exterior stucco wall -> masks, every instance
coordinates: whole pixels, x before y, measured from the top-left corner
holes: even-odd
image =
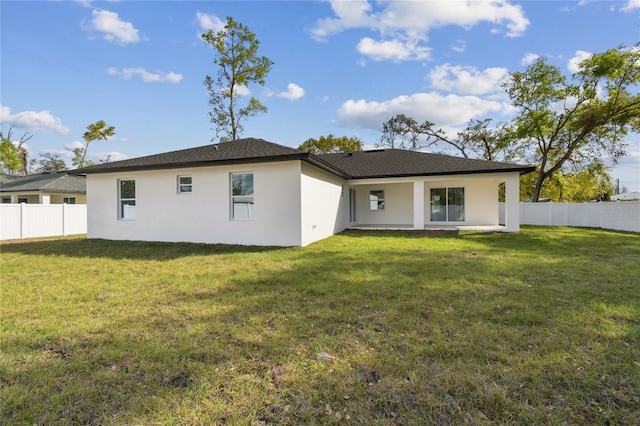
[[[8,192],[3,192],[1,196],[6,197],[12,196],[12,203],[19,203],[19,199],[27,199],[27,204],[39,204],[40,200],[40,193],[33,194],[35,193],[30,193]]]
[[[348,189],[344,180],[337,177],[306,163],[301,163],[301,172],[302,230],[302,246],[328,237],[345,229],[348,224]]]
[[[465,218],[464,222],[451,222],[460,224],[477,226],[492,225],[498,225],[499,217],[498,192],[499,178],[497,181],[495,177],[482,177],[478,176],[474,178],[428,181],[425,182],[425,225],[442,222],[431,222],[430,188],[442,188],[463,187],[465,196]]]
[[[12,203],[18,203],[19,198],[28,198],[28,204],[40,204],[42,200],[46,204],[63,204],[63,199],[66,197],[76,197],[76,204],[86,204],[86,194],[77,193],[51,193],[53,194],[39,192],[35,193],[5,192],[2,192],[1,197],[12,197]]]
[[[254,164],[101,174],[91,174],[87,176],[88,238],[128,240],[216,243],[252,245],[295,246],[301,244],[300,226],[300,161]],[[230,204],[230,173],[252,172],[254,176],[254,220],[232,220]],[[118,179],[135,179],[135,220],[118,220]],[[177,176],[192,176],[192,193],[177,194]]]
[[[362,185],[353,186],[356,190],[356,223],[362,225],[409,225],[413,223],[413,186],[412,182],[403,183]],[[376,191],[383,190],[385,206],[383,210],[370,210],[370,191]]]
[[[50,204],[63,204],[64,198],[75,198],[75,204],[86,204],[86,194],[72,194],[74,193],[64,194],[60,193],[58,194],[50,194]]]

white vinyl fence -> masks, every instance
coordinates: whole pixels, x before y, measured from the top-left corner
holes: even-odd
[[[47,205],[39,204],[26,204],[0,204],[0,240],[56,236],[83,234],[87,232],[87,205],[51,204]]]
[[[640,201],[631,201],[629,202],[568,203],[520,203],[520,225],[529,225],[572,226],[581,227],[592,227],[617,230],[640,232]],[[504,224],[504,203],[500,203],[500,221]]]

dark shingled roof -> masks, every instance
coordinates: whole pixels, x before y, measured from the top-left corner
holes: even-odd
[[[439,175],[468,174],[475,173],[519,172],[526,173],[535,169],[534,167],[482,160],[465,158],[445,155],[394,149],[381,149],[377,150],[348,153],[324,154],[317,157],[337,168],[345,171],[354,179],[385,177],[426,176]]]
[[[86,193],[86,180],[84,176],[71,175],[66,172],[58,172],[56,173],[46,173],[22,176],[0,175],[0,192],[30,192],[41,191],[49,193]]]
[[[288,159],[305,159],[309,154],[303,151],[268,142],[261,139],[247,138],[226,143],[212,144],[199,147],[169,152],[113,162],[105,163],[74,170],[73,173],[108,173],[118,171],[126,171],[206,166],[228,164],[251,163],[277,161]]]
[[[347,153],[312,155],[305,151],[287,147],[259,139],[248,138],[226,143],[213,144],[204,146],[97,165],[72,171],[79,174],[106,173],[125,171],[195,167],[230,164],[258,163],[291,160],[299,160],[307,162],[342,177],[352,179],[463,174],[480,173],[515,172],[526,173],[535,169],[533,167],[504,163],[470,159],[437,154],[433,154],[394,149],[385,149]]]

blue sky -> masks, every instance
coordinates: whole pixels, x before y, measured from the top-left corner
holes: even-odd
[[[249,27],[261,42],[259,52],[275,62],[264,86],[251,86],[247,89],[267,107],[269,111],[245,122],[243,136],[261,138],[292,147],[322,135],[356,136],[372,147],[378,140],[382,123],[396,113],[404,113],[451,131],[462,128],[471,118],[508,121],[513,114],[500,84],[510,71],[522,70],[534,58],[541,55],[570,74],[577,59],[624,44],[630,46],[640,39],[640,0],[600,1],[367,1],[4,1],[0,2],[1,44],[0,94],[2,130],[14,126],[14,137],[27,132],[34,136],[27,143],[33,159],[46,152],[62,155],[70,163],[72,149],[80,144],[87,125],[101,119],[116,127],[116,136],[107,141],[93,142],[86,157],[98,161],[108,155],[115,160],[204,145],[216,137],[208,118],[208,97],[203,81],[206,75],[216,76],[213,49],[204,46],[198,34],[222,26],[228,15]],[[640,137],[634,133],[627,138],[630,152],[610,174],[631,191],[640,191]]]

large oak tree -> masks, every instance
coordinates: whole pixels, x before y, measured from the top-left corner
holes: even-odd
[[[513,72],[503,86],[517,112],[510,129],[512,141],[531,162],[537,166],[532,196],[533,201],[538,201],[544,184],[556,174],[564,170],[584,170],[601,167],[606,159],[616,161],[626,153],[623,140],[630,130],[638,131],[640,112],[640,97],[637,86],[640,81],[640,45],[629,48],[623,46],[593,55],[581,62],[579,71],[568,79],[558,67],[549,64],[541,57],[522,72]]]

